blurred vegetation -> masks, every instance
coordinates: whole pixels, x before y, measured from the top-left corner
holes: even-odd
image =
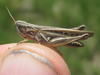
[[[58,48],[63,54],[68,65],[72,75],[100,75],[100,52],[99,48],[100,36],[100,0],[62,0],[0,0],[0,44],[12,43],[20,41],[24,39],[20,37],[17,32],[15,28],[14,23],[8,13],[6,9],[4,4],[6,4],[12,14],[16,20],[20,20],[28,22],[34,24],[52,26],[66,28],[71,28],[79,26],[83,24],[87,26],[86,30],[93,31],[94,31],[95,35],[91,38],[88,39],[84,41],[82,41],[85,45],[84,47],[80,48],[76,48],[62,47]]]

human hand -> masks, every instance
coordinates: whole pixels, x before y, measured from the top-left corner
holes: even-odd
[[[68,67],[66,63],[62,57],[56,52],[52,49],[48,47],[38,44],[32,43],[23,43],[21,44],[17,44],[19,45],[13,44],[9,44],[1,45],[0,48],[0,75],[71,75]],[[9,48],[11,49],[8,49]]]

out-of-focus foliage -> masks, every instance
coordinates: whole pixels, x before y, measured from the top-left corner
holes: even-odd
[[[100,75],[100,52],[99,48],[100,36],[100,0],[62,0],[0,0],[0,44],[12,43],[21,41],[22,39],[18,34],[14,26],[14,24],[6,9],[4,4],[6,4],[12,14],[16,20],[22,20],[30,23],[42,25],[52,26],[66,28],[70,28],[79,26],[83,24],[85,24],[87,28],[85,30],[94,31],[95,35],[91,38],[88,39],[84,41],[82,41],[85,45],[84,47],[80,48],[76,48],[62,47],[58,48],[63,54],[68,65],[72,75]]]

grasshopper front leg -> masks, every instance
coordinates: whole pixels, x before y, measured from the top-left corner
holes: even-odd
[[[29,41],[29,39],[25,39],[21,41],[17,44],[25,43],[23,42]]]

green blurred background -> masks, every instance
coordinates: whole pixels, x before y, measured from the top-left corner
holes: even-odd
[[[20,20],[28,22],[34,24],[52,26],[66,28],[71,28],[79,26],[83,24],[85,24],[87,28],[85,30],[94,31],[95,35],[91,38],[88,39],[84,41],[82,41],[85,45],[84,47],[80,48],[79,48],[59,47],[58,49],[62,52],[68,65],[72,75],[100,75],[100,52],[99,48],[100,36],[100,0],[0,0],[0,44],[13,43],[23,40],[18,34],[15,28],[13,20],[12,20],[7,11],[4,4],[6,4],[12,14],[16,20]],[[30,42],[32,42],[31,40]]]

